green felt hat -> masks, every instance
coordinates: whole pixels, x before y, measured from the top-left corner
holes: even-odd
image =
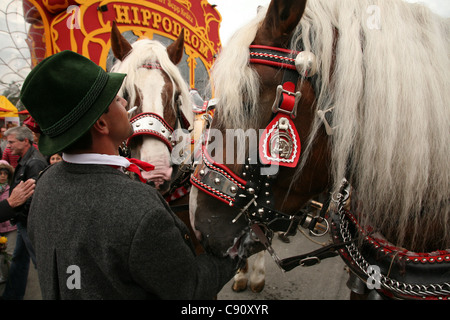
[[[106,73],[103,69],[87,58],[72,51],[62,51],[43,60],[31,71],[25,80],[20,95],[20,99],[30,114],[39,125],[42,132],[39,141],[39,149],[42,154],[49,155],[59,152],[69,146],[89,130],[102,114],[106,111],[118,92],[126,75],[117,73]]]

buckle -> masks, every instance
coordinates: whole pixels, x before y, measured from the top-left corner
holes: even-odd
[[[301,92],[298,91],[295,93],[292,92],[284,89],[282,85],[278,85],[276,92],[276,97],[274,103],[272,107],[272,113],[276,113],[280,111],[282,112],[290,115],[292,119],[296,118],[297,112],[297,106],[300,100],[301,96]],[[294,96],[295,97],[294,101],[294,105],[292,109],[292,111],[285,110],[281,108],[279,108],[280,104],[281,97],[283,93],[284,93],[290,96]]]

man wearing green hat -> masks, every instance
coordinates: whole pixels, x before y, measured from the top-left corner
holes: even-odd
[[[44,60],[31,71],[24,83],[20,99],[42,130],[39,142],[39,149],[45,156],[63,151],[63,161],[49,167],[41,176],[37,182],[28,222],[30,235],[36,254],[38,273],[43,299],[211,299],[220,291],[223,285],[231,279],[237,266],[235,260],[209,255],[195,256],[186,226],[173,214],[157,191],[149,185],[129,179],[122,171],[133,165],[125,158],[118,156],[119,145],[132,134],[132,128],[128,120],[126,109],[126,101],[117,95],[125,75],[106,72],[88,59],[71,51],[63,51]]]

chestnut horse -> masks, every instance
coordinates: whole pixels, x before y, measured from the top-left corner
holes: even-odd
[[[450,107],[449,21],[434,15],[424,6],[397,0],[370,1],[366,0],[272,0],[267,10],[262,10],[255,19],[236,33],[218,57],[212,73],[213,85],[218,103],[209,134],[211,139],[204,144],[200,160],[191,178],[193,185],[190,195],[191,219],[196,230],[201,232],[204,247],[217,254],[247,256],[266,248],[286,272],[299,265],[309,265],[339,253],[351,270],[350,290],[370,298],[409,298],[416,299],[449,298],[450,294],[450,161]],[[273,231],[291,231],[299,224],[315,224],[301,209],[308,200],[324,192],[329,195],[319,218],[328,217],[334,244],[315,252],[281,260],[270,246]]]
[[[186,168],[185,158],[181,153],[190,147],[189,131],[193,124],[192,102],[188,87],[176,66],[182,59],[184,47],[184,29],[174,42],[166,48],[158,41],[146,39],[140,39],[131,45],[121,34],[114,22],[111,32],[111,45],[114,56],[118,59],[111,69],[112,72],[126,73],[127,75],[118,94],[124,97],[127,101],[134,132],[133,136],[128,139],[126,149],[130,151],[130,156],[155,165],[155,169],[147,173],[142,171],[142,176],[151,184],[155,186],[166,199],[172,207],[181,206],[180,210],[173,209],[193,233],[189,220],[188,201],[188,192],[190,187],[189,178],[190,171]],[[192,236],[197,252],[203,251],[196,238]],[[171,155],[173,150],[177,150],[176,156]],[[134,111],[130,110],[137,107]]]

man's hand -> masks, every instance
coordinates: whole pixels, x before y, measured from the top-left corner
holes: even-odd
[[[28,179],[28,180],[24,182],[22,181],[13,189],[8,199],[7,200],[10,206],[13,208],[17,207],[25,203],[28,198],[31,197],[34,192],[35,186],[36,181],[33,179]]]

